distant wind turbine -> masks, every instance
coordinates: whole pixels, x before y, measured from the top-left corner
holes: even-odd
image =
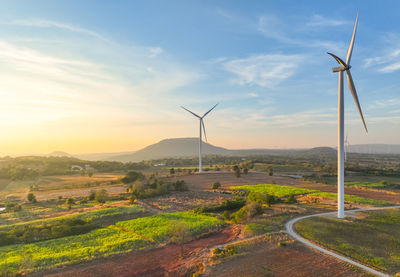
[[[346,71],[349,88],[359,112],[366,132],[368,132],[366,125],[359,102],[358,98],[352,77],[350,70],[350,62],[353,49],[357,26],[358,20],[358,15],[357,15],[354,27],[352,38],[347,53],[346,62],[345,62],[334,54],[328,52],[341,66],[333,68],[333,72],[339,72],[338,107],[338,218],[344,218],[344,108],[343,75],[343,71]]]
[[[199,142],[199,173],[203,172],[202,171],[202,128],[204,132],[204,136],[207,143],[207,139],[206,132],[204,122],[203,120],[205,116],[211,112],[218,104],[218,103],[209,110],[202,116],[201,117],[198,115],[182,106],[181,107],[199,119],[200,123],[200,127]]]
[[[344,160],[347,161],[347,154],[349,150],[349,147],[348,134],[346,134],[346,139],[345,137],[344,144],[345,147],[344,152],[345,150],[344,155]]]

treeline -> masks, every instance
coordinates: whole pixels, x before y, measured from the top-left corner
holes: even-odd
[[[111,161],[87,161],[69,157],[50,157],[28,156],[23,157],[15,157],[17,158],[5,157],[0,159],[0,178],[6,179],[19,180],[34,179],[40,176],[63,175],[73,174],[77,172],[72,169],[72,166],[79,166],[83,168],[87,166],[94,169],[95,172],[114,172],[119,171],[140,170],[149,168],[149,164],[144,162],[134,163],[126,163]]]
[[[94,229],[99,228],[99,225],[91,222],[80,219],[74,218],[70,219],[66,218],[66,219],[55,220],[49,223],[34,225],[30,224],[14,225],[10,230],[4,231],[0,231],[0,246],[9,245],[19,243],[29,243],[44,240],[52,239],[67,236],[82,234],[90,231]]]

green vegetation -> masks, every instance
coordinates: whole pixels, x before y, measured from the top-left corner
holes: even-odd
[[[129,221],[118,222],[116,225],[117,226],[146,238],[151,241],[160,242],[164,241],[171,236],[173,228],[177,221],[184,222],[189,231],[192,235],[197,235],[206,231],[214,230],[218,229],[224,225],[224,223],[216,218],[192,212],[188,212],[166,213],[154,215],[154,216],[140,218]]]
[[[101,189],[101,190],[96,191],[95,196],[95,200],[99,203],[105,203],[108,199],[109,197],[107,191],[105,189]]]
[[[356,204],[374,206],[384,206],[393,205],[393,203],[383,200],[379,200],[361,197],[360,196],[345,194],[344,199],[346,202],[350,202]],[[337,193],[323,192],[315,192],[308,195],[313,196],[318,196],[331,199],[337,199]]]
[[[279,197],[283,197],[291,195],[307,194],[309,193],[318,192],[315,190],[307,189],[294,187],[286,186],[271,184],[261,184],[257,185],[252,185],[234,186],[230,187],[231,189],[236,190],[242,190],[250,192],[252,191],[255,192],[260,192]]]
[[[226,199],[222,203],[213,205],[203,206],[196,209],[195,211],[199,213],[200,213],[221,212],[229,210],[234,210],[242,208],[246,203],[246,200],[241,199],[235,200]]]
[[[36,203],[37,202],[36,197],[33,193],[28,193],[27,198],[28,201],[32,203]]]
[[[217,189],[220,189],[221,187],[221,183],[219,182],[215,182],[211,185],[211,189],[215,189],[213,190]]]
[[[134,184],[130,184],[128,188],[132,195],[132,199],[142,199],[157,196],[168,194],[172,191],[187,191],[187,186],[183,180],[177,180],[176,182],[172,182],[168,180],[164,179],[159,179],[152,175],[147,179],[145,178],[141,180],[137,180]]]
[[[145,177],[141,172],[132,171],[129,171],[126,175],[126,176],[121,179],[122,182],[126,184],[134,182],[138,180],[142,180],[146,178]]]
[[[393,274],[400,271],[400,210],[389,209],[389,210],[359,212],[357,217],[348,217],[344,220],[337,219],[333,217],[318,217],[305,219],[297,223],[295,227],[301,235],[346,255],[373,266],[387,271],[388,273]]]
[[[0,246],[10,245],[17,243],[26,243],[57,238],[67,236],[85,233],[94,229],[99,228],[104,221],[103,218],[117,217],[122,215],[143,212],[143,209],[137,206],[131,207],[121,207],[109,208],[81,213],[73,215],[64,216],[40,220],[36,220],[29,222],[0,226]]]
[[[122,253],[130,251],[137,251],[145,247],[155,246],[158,243],[167,241],[173,236],[174,228],[177,221],[184,223],[191,237],[209,231],[217,229],[225,224],[213,217],[198,214],[191,212],[180,212],[178,213],[172,213],[160,214],[148,217],[119,222],[115,225],[100,229],[94,230],[85,234],[55,239],[39,242],[21,245],[13,245],[0,247],[0,272],[9,271],[9,273],[22,272],[29,272],[33,270],[53,267],[59,265],[79,262],[99,257],[103,257],[118,253]],[[26,257],[30,260],[26,263]]]

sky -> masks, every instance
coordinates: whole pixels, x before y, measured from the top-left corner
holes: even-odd
[[[338,65],[326,52],[332,52],[345,59],[356,16],[359,12],[359,22],[352,60],[352,74],[369,132],[365,131],[345,81],[345,133],[350,144],[382,143],[395,144],[400,142],[400,32],[399,1],[136,1],[78,0],[36,1],[3,0],[0,4],[0,154],[47,153],[58,150],[74,153],[133,151],[167,138],[198,136],[198,120],[179,106],[184,106],[196,113],[203,114],[215,104],[220,103],[204,120],[209,143],[231,149],[254,148],[302,148],[337,145],[337,76],[331,70]]]

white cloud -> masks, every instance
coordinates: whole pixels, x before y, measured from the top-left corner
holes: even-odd
[[[15,20],[11,22],[11,24],[16,25],[30,27],[52,28],[58,28],[70,31],[88,35],[104,40],[108,40],[105,37],[94,31],[80,27],[75,25],[48,20],[38,19],[26,19],[22,20]]]
[[[292,76],[302,61],[304,56],[298,55],[268,54],[262,54],[260,55],[254,55],[247,58],[232,60],[224,63],[224,68],[237,76],[238,77],[232,81],[241,85],[257,85],[263,87],[273,87]]]
[[[315,15],[311,16],[310,20],[305,24],[306,26],[314,28],[317,27],[333,27],[345,25],[351,23],[345,20],[331,19],[318,14]]]
[[[164,50],[160,47],[150,47],[149,50],[150,54],[149,55],[150,58],[153,58],[158,56],[164,52]]]

